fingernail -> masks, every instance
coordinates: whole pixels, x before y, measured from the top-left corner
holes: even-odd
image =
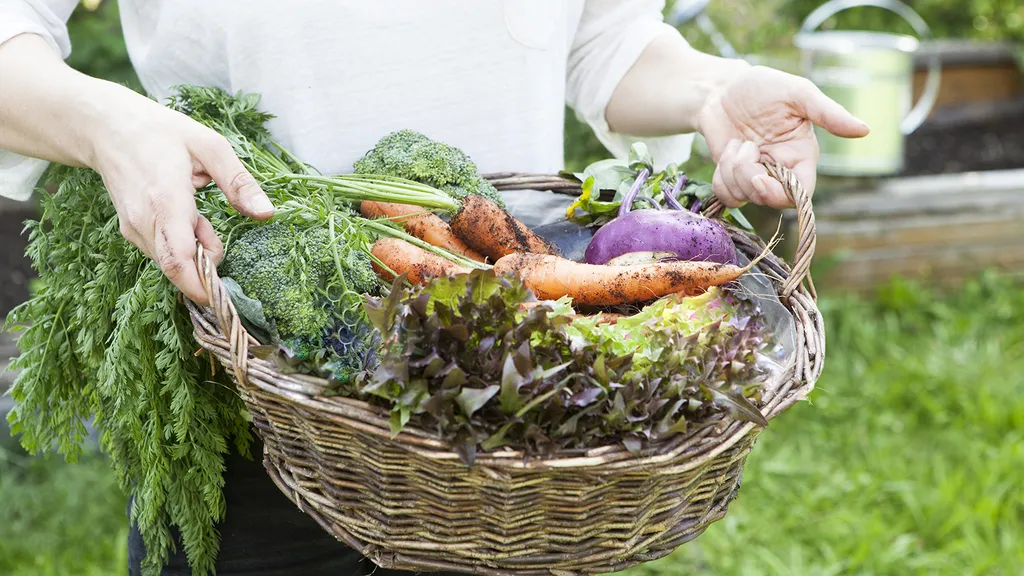
[[[249,207],[255,213],[259,214],[270,213],[274,211],[274,207],[269,198],[263,195],[257,195],[250,200]]]

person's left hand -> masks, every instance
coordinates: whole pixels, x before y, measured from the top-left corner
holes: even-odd
[[[793,170],[796,177],[810,194],[814,190],[819,149],[813,130],[813,123],[839,137],[858,138],[868,135],[869,127],[822,93],[810,80],[765,67],[756,66],[745,70],[720,89],[709,95],[697,117],[698,131],[704,136],[717,167],[712,182],[714,193],[727,207],[736,207],[748,202],[781,209],[794,207],[779,182],[767,174],[762,162],[781,164]]]

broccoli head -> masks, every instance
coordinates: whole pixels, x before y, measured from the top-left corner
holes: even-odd
[[[504,207],[504,202],[496,189],[479,175],[477,167],[465,152],[446,143],[435,141],[416,131],[405,129],[387,134],[365,155],[354,163],[355,173],[384,175],[408,179],[432,186],[457,199],[473,194],[485,197]]]
[[[246,295],[259,301],[268,320],[273,322],[282,339],[313,343],[321,341],[325,331],[331,324],[331,319],[322,297],[324,287],[333,268],[333,256],[328,230],[321,228],[297,229],[291,225],[276,222],[251,229],[232,243],[220,267],[221,275],[235,280]]]
[[[371,259],[367,253],[361,250],[349,250],[344,259],[343,271],[345,284],[349,290],[362,294],[377,294],[381,286],[380,277],[374,272]]]

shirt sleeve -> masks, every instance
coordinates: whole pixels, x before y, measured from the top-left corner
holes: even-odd
[[[579,119],[589,125],[601,143],[616,157],[625,158],[632,143],[644,141],[653,155],[658,171],[671,163],[682,163],[690,158],[694,134],[639,138],[610,131],[605,114],[607,106],[616,87],[652,40],[667,31],[678,32],[663,20],[664,0],[586,0],[576,33],[571,44],[568,62],[566,95],[567,103]]]
[[[12,38],[27,33],[35,34],[46,40],[56,53],[65,59],[71,54],[71,48],[66,24],[79,0],[0,0],[0,46]],[[29,200],[35,185],[47,166],[47,162],[39,159],[22,156],[0,148],[0,196],[20,201]]]

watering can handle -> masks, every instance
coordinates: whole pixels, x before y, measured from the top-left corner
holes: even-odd
[[[871,6],[888,10],[897,14],[910,24],[922,39],[928,39],[932,36],[930,28],[924,20],[909,6],[897,0],[833,0],[820,6],[808,15],[802,25],[800,32],[805,33],[814,31],[827,19],[844,10],[855,7]],[[929,70],[923,94],[901,123],[900,129],[905,135],[914,132],[925,120],[931,111],[937,99],[940,82],[941,68],[938,53],[929,56]]]

